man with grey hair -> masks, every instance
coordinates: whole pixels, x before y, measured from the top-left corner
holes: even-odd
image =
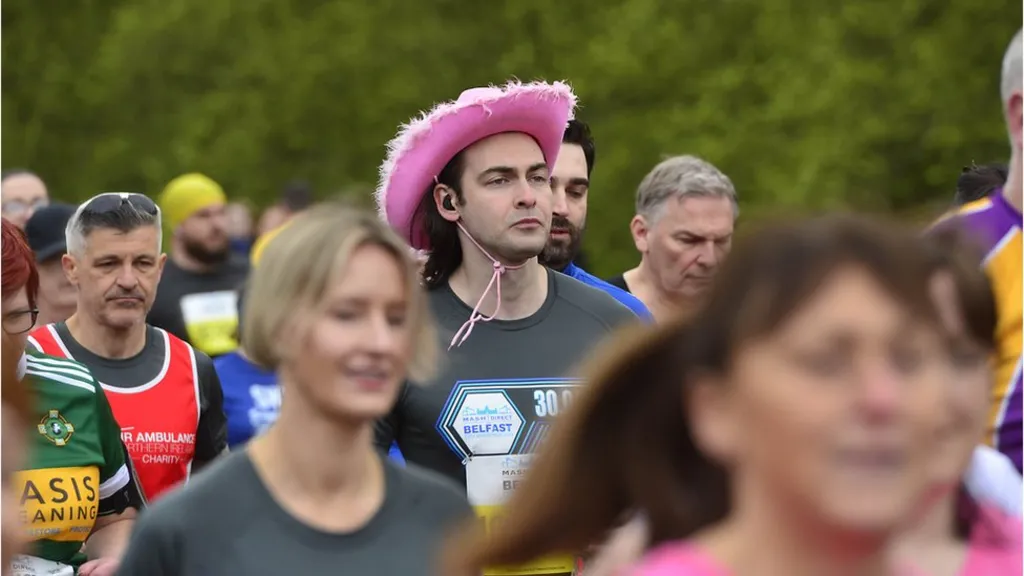
[[[77,208],[66,226],[67,253],[61,258],[65,275],[78,291],[77,311],[64,322],[52,323],[33,330],[28,341],[43,353],[79,361],[89,367],[105,391],[146,496],[151,501],[180,483],[187,481],[191,473],[226,450],[226,428],[220,384],[210,358],[179,339],[146,323],[166,258],[161,249],[161,212],[153,201],[140,193],[105,193],[88,200]]]
[[[731,248],[734,226],[738,211],[737,197],[732,181],[714,166],[698,157],[686,155],[669,158],[658,164],[640,183],[636,196],[636,213],[629,225],[635,245],[641,256],[641,264],[608,282],[636,295],[659,321],[690,309],[701,300],[710,286],[720,264]]]
[[[958,226],[971,233],[979,248],[985,251],[981,264],[991,282],[997,302],[998,324],[995,376],[990,413],[992,417],[986,432],[986,441],[1013,461],[1018,471],[1022,470],[1024,451],[1021,429],[1024,422],[1024,393],[1022,389],[1021,368],[1022,298],[1022,180],[1024,109],[1022,102],[1022,35],[1019,29],[1011,41],[1002,61],[1000,91],[1002,113],[1006,120],[1012,149],[1005,184],[984,198],[968,203],[940,220],[935,227]]]

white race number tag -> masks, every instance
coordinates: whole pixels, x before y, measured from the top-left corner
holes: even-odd
[[[74,570],[72,566],[55,562],[32,556],[24,555],[17,555],[12,559],[11,566],[10,576],[74,576]]]

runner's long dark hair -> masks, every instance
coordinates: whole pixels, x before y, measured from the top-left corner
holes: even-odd
[[[555,426],[522,488],[515,493],[498,528],[486,535],[475,523],[449,544],[443,574],[459,575],[477,573],[485,566],[516,565],[559,551],[578,553],[598,542],[631,511],[641,511],[648,521],[653,544],[686,537],[724,519],[732,508],[728,470],[702,452],[692,435],[687,416],[689,374],[725,375],[742,345],[775,332],[832,274],[849,265],[863,269],[911,313],[939,325],[928,292],[928,282],[935,265],[928,242],[914,231],[868,219],[846,216],[830,216],[798,223],[770,225],[740,240],[721,270],[705,308],[692,317],[623,334],[597,351],[583,373],[588,383],[572,407]]]
[[[424,285],[430,290],[445,284],[462,263],[463,255],[457,225],[443,218],[438,210],[434,197],[435,184],[431,184],[424,192],[413,218],[410,232],[414,235],[421,226],[428,238],[430,246],[428,258],[423,268]],[[455,202],[461,205],[464,201],[461,185],[461,180],[465,167],[463,151],[450,160],[437,177],[437,183],[452,189],[455,195]]]

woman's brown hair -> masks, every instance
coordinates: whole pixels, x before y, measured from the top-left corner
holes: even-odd
[[[981,267],[983,256],[983,252],[968,232],[956,227],[949,226],[930,231],[927,239],[933,252],[933,264],[938,270],[950,273],[956,287],[957,302],[963,317],[968,336],[988,350],[993,350],[997,347],[996,334],[997,317],[996,302],[991,283]]]
[[[488,535],[478,525],[468,526],[448,547],[444,574],[476,574],[485,566],[521,564],[551,553],[580,552],[597,543],[630,512],[641,512],[647,519],[653,543],[682,538],[725,518],[730,511],[730,488],[727,470],[703,454],[693,439],[686,416],[688,377],[696,372],[726,374],[740,345],[772,333],[808,300],[833,273],[846,266],[858,266],[915,316],[938,324],[928,293],[934,253],[924,239],[909,228],[854,216],[828,216],[800,222],[769,225],[739,240],[721,270],[705,307],[693,317],[619,335],[592,356],[593,360],[583,371],[587,384],[574,405],[554,427],[553,433],[535,460],[530,474],[506,507],[504,520]]]

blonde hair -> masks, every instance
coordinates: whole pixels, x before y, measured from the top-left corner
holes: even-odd
[[[286,339],[283,333],[289,320],[300,314],[318,311],[330,284],[345,267],[358,247],[369,245],[378,246],[391,253],[402,270],[409,299],[409,315],[412,356],[408,366],[408,377],[415,382],[426,382],[434,375],[439,354],[432,320],[425,294],[419,284],[418,266],[410,256],[408,247],[400,237],[374,215],[336,203],[324,203],[299,214],[266,245],[258,266],[249,278],[243,312],[242,335],[247,355],[256,363],[270,369],[279,368]]]

